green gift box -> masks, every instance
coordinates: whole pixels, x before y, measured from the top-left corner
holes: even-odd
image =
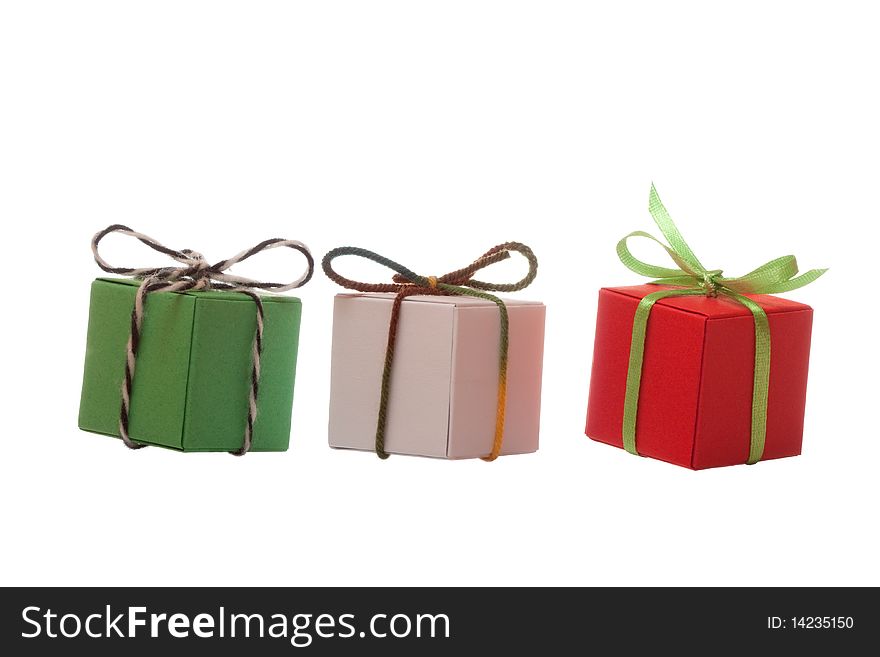
[[[240,449],[247,422],[252,370],[252,355],[257,319],[254,300],[246,294],[229,290],[153,291],[145,297],[145,319],[142,325],[129,410],[129,436],[134,442],[190,452],[234,451]],[[141,281],[133,279],[99,278],[92,283],[87,343],[78,426],[85,431],[120,437],[120,408],[133,306]],[[285,451],[288,447],[302,302],[296,297],[260,295],[264,316],[257,410],[250,451]]]

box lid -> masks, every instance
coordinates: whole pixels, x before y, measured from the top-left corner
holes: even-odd
[[[233,301],[245,301],[249,303],[254,303],[252,299],[240,293],[234,291],[233,290],[200,290],[198,291],[190,290],[179,292],[177,294],[184,294],[188,296],[199,297],[209,296],[214,299],[221,299]],[[298,297],[280,295],[260,290],[258,293],[262,302],[267,303],[302,303]],[[142,281],[130,278],[102,278],[96,279],[105,282],[136,287],[140,285]],[[161,290],[154,293],[161,293]]]
[[[404,303],[432,303],[465,307],[495,306],[492,302],[481,298],[465,296],[439,295],[413,295],[405,298]],[[360,297],[392,300],[396,295],[392,293],[371,293],[345,292],[337,294],[338,297]],[[506,306],[543,305],[542,302],[519,299],[502,298]]]
[[[751,316],[751,312],[742,304],[724,295],[719,295],[715,297],[708,297],[704,295],[672,297],[659,300],[657,304],[715,319],[742,316]],[[807,310],[811,308],[807,305],[779,297],[768,295],[745,295],[757,303],[769,314]],[[645,285],[605,288],[605,290],[638,299],[660,290],[677,289],[672,286],[645,284]]]

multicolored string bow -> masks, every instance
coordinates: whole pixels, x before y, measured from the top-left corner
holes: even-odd
[[[795,257],[790,255],[777,258],[740,277],[732,278],[722,276],[722,270],[710,270],[702,265],[681,235],[652,185],[649,198],[649,211],[658,227],[669,242],[669,246],[647,233],[638,230],[626,236],[617,244],[617,254],[626,267],[638,274],[654,278],[651,284],[677,286],[678,289],[662,290],[645,296],[638,304],[634,320],[626,387],[623,424],[623,446],[629,452],[637,455],[636,440],[636,423],[647,323],[652,306],[661,299],[675,296],[704,295],[712,297],[722,294],[745,306],[753,314],[755,325],[755,355],[750,447],[747,463],[754,464],[760,460],[764,450],[769,382],[771,349],[769,323],[765,312],[756,302],[744,295],[784,293],[816,281],[827,269],[814,269],[798,275],[798,267]],[[633,256],[627,245],[627,240],[632,237],[648,238],[661,245],[679,268],[675,269],[644,263]]]
[[[130,334],[126,349],[126,367],[122,385],[119,427],[120,436],[127,447],[137,449],[146,446],[132,440],[129,434],[129,418],[132,387],[144,316],[145,298],[151,291],[180,292],[188,290],[224,289],[241,293],[252,299],[256,309],[256,327],[252,353],[252,368],[248,404],[248,415],[242,447],[231,453],[243,456],[251,448],[257,411],[264,318],[263,303],[254,290],[281,292],[300,287],[309,281],[313,274],[314,260],[308,248],[301,242],[276,238],[267,240],[230,258],[212,265],[199,253],[188,249],[176,250],[166,247],[150,237],[119,224],[114,224],[97,233],[92,240],[92,249],[95,261],[101,269],[109,273],[130,276],[142,280],[136,294],[132,312]],[[302,253],[307,262],[307,270],[296,280],[287,284],[258,281],[228,273],[227,269],[265,250],[286,246]],[[141,268],[112,267],[100,255],[98,249],[100,241],[107,235],[115,232],[135,238],[152,249],[169,256],[182,265],[177,267]]]
[[[382,459],[389,457],[384,448],[391,375],[401,304],[406,297],[414,295],[452,295],[476,297],[492,302],[500,309],[500,326],[498,398],[493,446],[488,456],[482,457],[486,461],[494,461],[502,450],[506,403],[509,325],[507,309],[503,301],[489,292],[511,292],[523,289],[533,281],[537,273],[537,260],[530,247],[516,242],[508,242],[494,247],[468,266],[440,277],[422,276],[395,262],[371,251],[355,247],[340,247],[332,250],[323,257],[322,267],[327,276],[342,287],[362,292],[395,293],[391,314],[381,389],[374,451]],[[331,263],[335,258],[346,255],[359,256],[383,265],[394,271],[393,282],[375,284],[356,281],[343,277],[332,269]],[[516,251],[528,260],[529,270],[525,277],[513,284],[496,284],[473,279],[474,274],[485,267],[509,258]]]

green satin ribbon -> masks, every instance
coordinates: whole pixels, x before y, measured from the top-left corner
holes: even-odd
[[[760,460],[764,450],[771,350],[769,325],[767,315],[759,305],[745,295],[783,293],[805,286],[820,277],[827,269],[814,269],[798,275],[798,267],[795,257],[790,255],[775,259],[740,277],[732,278],[722,276],[722,270],[710,270],[703,266],[683,238],[663,204],[652,183],[649,199],[649,211],[669,245],[642,231],[635,231],[624,237],[617,245],[617,254],[624,265],[634,272],[654,279],[651,284],[677,286],[678,289],[662,290],[645,296],[640,302],[635,313],[627,377],[623,424],[623,445],[628,452],[638,455],[636,444],[636,424],[647,322],[652,308],[657,301],[666,297],[701,295],[713,297],[722,294],[742,304],[753,314],[755,327],[755,357],[750,448],[747,463],[752,465]],[[661,245],[679,268],[675,269],[645,263],[633,256],[626,243],[630,237],[645,237]]]

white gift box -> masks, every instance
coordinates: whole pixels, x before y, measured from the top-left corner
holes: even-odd
[[[409,296],[402,302],[391,376],[384,449],[389,453],[456,459],[486,456],[492,451],[498,398],[500,315],[498,307],[489,301],[468,296]],[[352,293],[336,295],[334,309],[329,437],[330,447],[374,451],[382,377],[394,294]],[[509,341],[506,416],[501,455],[535,452],[538,448],[545,306],[537,301],[505,300],[509,317]]]

